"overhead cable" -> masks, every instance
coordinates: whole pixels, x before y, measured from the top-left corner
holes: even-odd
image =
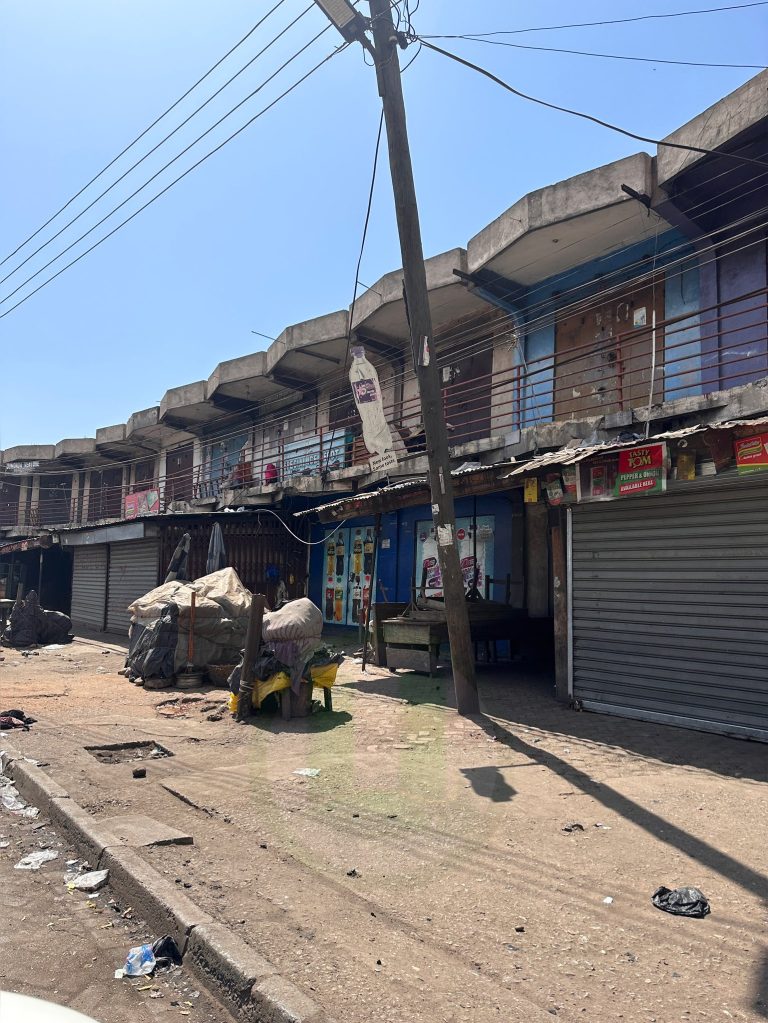
[[[69,199],[43,224],[23,241],[10,253],[0,261],[0,266],[4,264],[39,234],[122,157],[182,102],[225,61],[233,53],[248,40],[259,27],[286,1],[279,0],[276,4],[228,51],[173,103],[167,108],[150,124]]]
[[[606,19],[588,22],[541,26],[472,34],[476,36],[487,36],[522,34],[532,32],[548,31],[629,23],[642,21],[674,18],[752,8],[768,4],[768,0],[753,0],[747,3],[685,11],[638,15],[630,17],[614,19]],[[435,34],[420,37],[425,39],[430,38],[452,39],[461,37],[460,35]]]
[[[204,155],[155,195],[86,250],[55,273],[9,308],[0,314],[0,318],[7,316],[44,287],[99,246],[199,166],[240,134],[301,84],[334,56],[347,47],[349,43],[342,43],[237,130]],[[0,300],[0,304],[5,303],[14,295],[112,216],[170,166],[259,91],[328,30],[330,24],[292,56],[254,91],[191,143],[179,154],[161,168],[147,181],[87,231],[24,281],[9,294]]]
[[[681,66],[710,68],[766,70],[766,65],[762,65],[738,63],[721,63],[655,58],[559,48],[516,43],[468,34],[451,37],[457,39],[461,39],[485,44],[501,46],[524,50],[575,55],[616,60]]]
[[[720,157],[734,161],[768,168],[768,162],[766,161],[702,147],[661,140],[639,134],[606,121],[593,115],[566,107],[529,95],[514,87],[487,69],[430,42],[420,36],[424,46],[482,75],[516,96],[523,99],[554,110],[584,119],[630,138],[656,146]]]

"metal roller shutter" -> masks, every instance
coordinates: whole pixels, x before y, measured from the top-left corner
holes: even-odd
[[[106,580],[107,552],[106,545],[74,547],[74,554],[71,610],[72,626],[102,631],[103,630],[106,595]]]
[[[157,539],[110,544],[108,590],[107,631],[127,635],[130,622],[130,616],[126,607],[136,599],[158,585],[159,543]]]
[[[572,517],[572,644],[573,693],[583,708],[768,740],[768,483],[743,480],[725,489],[714,488],[632,501],[576,506]]]

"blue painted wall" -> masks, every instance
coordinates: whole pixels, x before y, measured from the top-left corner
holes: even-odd
[[[415,558],[416,522],[432,519],[429,504],[382,515],[380,541],[389,539],[389,548],[379,545],[377,572],[377,600],[384,600],[380,584],[386,589],[386,600],[393,602],[406,602],[410,600]],[[512,553],[522,549],[522,535],[512,535],[522,529],[522,517],[513,515],[513,507],[519,508],[519,493],[508,495],[492,495],[475,498],[463,498],[456,501],[456,518],[495,515],[494,577],[501,578],[510,573],[514,579],[521,576],[522,568],[519,555]],[[322,606],[325,578],[324,545],[318,542],[310,551],[309,596],[318,606]],[[318,541],[325,537],[333,525],[328,524],[316,524],[313,528],[311,540]],[[357,528],[375,525],[373,516],[346,521],[345,525]],[[493,594],[496,599],[504,599],[500,591]]]

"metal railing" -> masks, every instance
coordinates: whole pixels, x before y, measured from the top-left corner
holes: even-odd
[[[445,385],[442,404],[453,448],[506,436],[522,427],[639,409],[684,397],[708,394],[768,377],[768,289],[759,289],[724,302],[569,347],[524,363],[519,356],[509,368]],[[0,525],[57,526],[114,520],[126,517],[125,497],[140,490],[157,492],[151,509],[162,514],[175,502],[218,499],[225,491],[232,495],[228,503],[237,505],[238,493],[249,488],[277,486],[363,465],[371,458],[364,445],[359,418],[354,414],[307,436],[280,440],[258,452],[251,450],[235,464],[202,465],[130,488],[107,486],[70,496],[64,494],[41,497],[17,507],[9,500],[0,508]],[[389,388],[383,410],[394,431],[400,456],[425,451],[420,402],[412,371],[401,376],[401,390],[411,390],[410,398],[396,398]]]

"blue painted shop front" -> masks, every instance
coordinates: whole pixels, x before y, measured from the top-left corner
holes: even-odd
[[[375,578],[371,574],[375,520],[374,516],[350,520],[336,530],[332,524],[318,524],[313,527],[312,541],[326,540],[310,549],[309,596],[322,609],[327,627],[353,627],[361,621],[373,590],[373,602],[409,602],[414,585],[419,587],[425,573],[428,593],[439,591],[430,506],[425,505],[382,514]],[[511,491],[507,494],[463,498],[456,501],[457,536],[465,579],[471,581],[477,577],[480,594],[504,602],[508,596],[512,604],[519,606],[522,601],[523,523],[520,491]]]

